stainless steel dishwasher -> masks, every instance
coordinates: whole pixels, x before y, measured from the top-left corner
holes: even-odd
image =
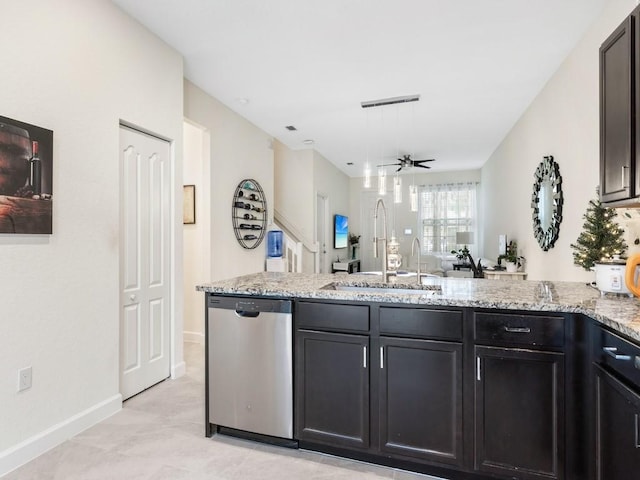
[[[207,304],[207,435],[211,434],[211,427],[220,432],[224,427],[240,431],[288,439],[293,439],[293,405],[292,306],[290,301],[273,299],[255,299],[248,297],[228,297],[208,295]]]

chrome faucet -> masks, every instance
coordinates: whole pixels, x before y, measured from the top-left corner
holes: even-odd
[[[374,236],[373,240],[374,244],[374,258],[378,258],[378,243],[382,242],[383,246],[382,265],[382,277],[384,282],[387,283],[391,274],[387,269],[388,258],[387,255],[387,218],[385,205],[382,199],[378,199],[375,207],[374,216]],[[383,237],[379,238],[377,236],[377,228],[378,208],[382,206],[383,220]]]
[[[421,249],[420,242],[418,238],[419,237],[414,237],[411,248],[411,256],[413,257],[415,253],[415,247],[417,243],[417,283],[421,285],[421,273],[420,269],[421,263]]]

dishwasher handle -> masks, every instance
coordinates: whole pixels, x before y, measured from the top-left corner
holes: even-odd
[[[235,312],[236,316],[241,317],[254,318],[259,316],[260,312],[258,311],[235,310]]]

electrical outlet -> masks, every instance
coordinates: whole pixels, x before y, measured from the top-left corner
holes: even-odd
[[[19,370],[19,375],[18,392],[31,388],[32,384],[32,367],[30,366]]]

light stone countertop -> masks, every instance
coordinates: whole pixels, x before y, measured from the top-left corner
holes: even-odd
[[[200,291],[219,294],[269,296],[287,298],[315,299],[399,303],[425,305],[509,309],[574,313],[582,313],[640,342],[640,299],[611,295],[601,297],[600,292],[584,283],[575,282],[507,281],[481,279],[428,277],[424,279],[425,284],[419,285],[414,281],[400,278],[387,284],[382,284],[380,276],[369,275],[319,274],[261,272],[206,284],[199,285],[195,288]],[[390,287],[402,292],[356,291],[339,291],[331,286]],[[419,293],[408,293],[407,289],[421,289]]]

